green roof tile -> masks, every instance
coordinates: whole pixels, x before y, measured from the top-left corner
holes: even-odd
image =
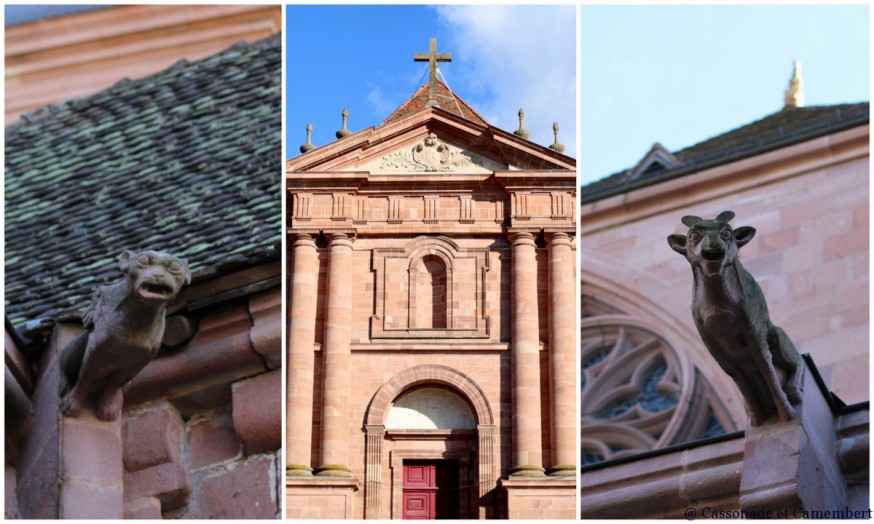
[[[119,279],[116,260],[123,249],[160,249],[188,258],[195,274],[213,272],[230,256],[245,252],[252,263],[278,255],[273,248],[281,239],[281,211],[279,183],[281,168],[281,35],[250,44],[240,44],[199,62],[181,63],[155,75],[135,81],[124,81],[86,98],[65,102],[29,114],[6,127],[5,184],[5,222],[6,314],[15,324],[36,317],[65,315],[85,306],[95,286]]]

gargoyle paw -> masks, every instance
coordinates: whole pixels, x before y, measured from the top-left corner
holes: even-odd
[[[79,416],[81,409],[81,404],[75,396],[72,391],[71,391],[62,398],[60,404],[60,410],[65,417],[76,418]]]
[[[101,398],[98,404],[97,414],[97,418],[103,421],[112,421],[117,419],[121,413],[123,405],[123,397],[121,389],[119,389],[109,395],[104,394]]]

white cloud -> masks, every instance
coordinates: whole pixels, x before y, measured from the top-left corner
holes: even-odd
[[[566,154],[576,156],[576,11],[575,6],[464,6],[452,5],[436,7],[441,21],[451,28],[452,40],[446,48],[453,53],[453,73],[458,79],[448,78],[449,83],[493,125],[509,131],[518,129],[518,108],[525,109],[525,128],[531,132],[531,140],[544,145],[553,144],[552,123],[558,120],[560,127],[559,139],[566,147]],[[463,92],[455,86],[462,82],[467,89]]]
[[[399,105],[387,97],[379,87],[367,84],[370,89],[366,97],[366,98],[374,114],[379,115],[388,115]]]

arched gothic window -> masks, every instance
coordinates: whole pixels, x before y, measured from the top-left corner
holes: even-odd
[[[584,315],[581,334],[581,400],[582,410],[581,433],[581,453],[583,466],[681,443],[719,435],[736,428],[705,378],[662,337],[646,324],[602,304],[596,304],[584,298]]]

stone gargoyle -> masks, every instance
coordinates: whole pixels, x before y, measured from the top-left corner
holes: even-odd
[[[73,339],[59,354],[61,410],[66,417],[77,417],[90,394],[94,394],[97,418],[106,421],[115,420],[120,415],[123,405],[122,388],[141,371],[160,349],[165,329],[165,313],[168,304],[191,279],[189,267],[185,260],[165,253],[153,251],[133,252],[125,250],[118,261],[125,279],[114,284],[98,287],[92,297],[92,302],[83,315],[84,333]]]
[[[734,212],[724,211],[711,221],[695,216],[684,216],[680,221],[689,228],[687,235],[671,234],[667,239],[671,248],[685,257],[691,265],[693,276],[692,316],[703,342],[722,369],[734,380],[743,396],[753,427],[775,418],[785,422],[795,417],[794,407],[801,401],[802,360],[790,339],[781,328],[771,323],[765,298],[760,286],[738,259],[739,250],[752,239],[756,231],[753,227],[744,226],[734,229],[728,224],[735,216]]]

